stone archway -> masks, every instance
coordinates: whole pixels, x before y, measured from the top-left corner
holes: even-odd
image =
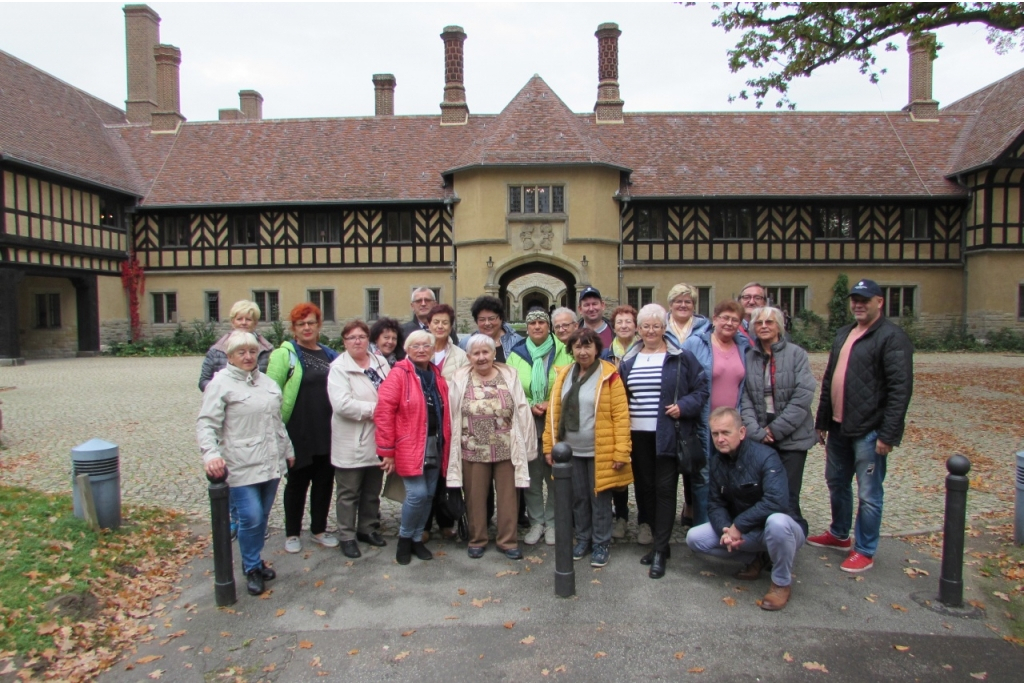
[[[531,255],[529,258],[514,260],[502,265],[495,265],[493,276],[488,289],[497,289],[496,296],[503,302],[510,302],[509,287],[516,279],[533,274],[542,274],[552,277],[564,285],[565,300],[572,306],[575,301],[578,281],[584,283],[589,280],[585,273],[581,273],[576,265],[556,257],[549,257],[545,259],[537,259],[537,255]],[[549,303],[561,304],[558,293],[550,292]],[[520,315],[520,319],[523,312],[514,312]],[[511,318],[513,312],[507,312]]]

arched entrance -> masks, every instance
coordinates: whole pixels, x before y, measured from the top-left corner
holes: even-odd
[[[570,307],[574,306],[577,281],[577,275],[568,269],[553,263],[538,260],[516,264],[500,274],[498,281],[499,290],[498,297],[508,308],[511,303],[509,288],[510,284],[520,278],[534,274],[542,274],[552,277],[564,285],[564,295],[560,292],[553,292],[544,288],[526,288],[521,294],[517,293],[518,306],[512,306],[507,313],[512,320],[521,320],[530,307],[536,305],[548,310],[552,304],[559,306],[565,303]]]

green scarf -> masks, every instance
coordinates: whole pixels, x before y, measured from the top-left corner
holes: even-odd
[[[570,373],[571,387],[562,399],[557,438],[560,441],[564,440],[567,431],[579,432],[579,388],[592,377],[601,366],[600,360],[595,360],[589,369],[580,378],[580,368],[579,364],[574,364]]]
[[[555,338],[550,334],[541,345],[535,345],[528,336],[526,340],[526,347],[532,359],[531,392],[531,406],[543,402],[547,399],[547,381],[548,371],[546,363],[546,357],[553,347]]]

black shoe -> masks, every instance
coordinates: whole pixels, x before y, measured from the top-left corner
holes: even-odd
[[[397,564],[406,565],[410,563],[413,543],[412,539],[407,537],[399,537],[397,545],[396,558]]]
[[[349,558],[361,558],[361,553],[355,540],[344,540],[340,542],[340,549],[343,555]]]
[[[264,579],[262,573],[262,568],[253,569],[253,570],[246,574],[247,582],[247,590],[250,595],[256,596],[264,594],[265,588]]]
[[[276,579],[276,572],[271,568],[263,561],[262,563],[261,574],[264,581],[268,581]]]
[[[485,547],[473,547],[471,546],[467,548],[467,553],[470,558],[474,559],[478,559],[483,556],[485,551]]]
[[[573,548],[573,560],[576,561],[580,560],[592,551],[590,540],[577,540]]]
[[[386,541],[380,533],[376,531],[373,531],[369,533],[357,533],[355,538],[359,541],[376,547],[383,547],[387,545]]]
[[[518,517],[518,527],[525,528],[529,528],[531,524],[528,516],[524,513]]]
[[[653,554],[649,571],[649,577],[653,579],[659,579],[665,575],[667,557],[666,552],[655,551]]]
[[[648,552],[640,558],[640,563],[644,565],[650,566],[652,562],[655,552],[653,550]],[[665,559],[671,558],[670,550],[666,550],[663,554],[664,554]]]
[[[523,559],[523,554],[519,547],[514,547],[516,548],[512,548],[501,550],[506,557],[511,560],[519,560]]]
[[[416,555],[421,560],[425,561],[433,559],[433,554],[422,541],[417,541],[413,540],[411,544],[412,553]]]

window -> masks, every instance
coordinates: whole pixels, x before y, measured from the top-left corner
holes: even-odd
[[[635,309],[638,310],[645,305],[653,301],[653,287],[631,287],[627,289],[627,303]]]
[[[341,215],[337,213],[321,212],[323,213],[307,213],[303,215],[303,242],[307,244],[328,243],[339,243],[341,238]]]
[[[367,321],[374,321],[380,318],[380,290],[376,288],[366,289],[366,301]]]
[[[711,287],[698,287],[698,301],[696,310],[696,314],[709,318],[711,317]]]
[[[1018,312],[1017,312],[1019,320],[1024,320],[1024,283],[1018,285]]]
[[[190,235],[189,216],[178,215],[176,216],[162,216],[160,219],[160,235],[161,245],[165,247],[187,247],[190,243]]]
[[[244,215],[238,215],[233,218],[232,237],[232,245],[254,245],[258,243],[259,214],[246,214]]]
[[[806,287],[802,286],[770,286],[766,288],[769,304],[786,312],[791,316],[795,316],[806,308]]]
[[[279,302],[279,295],[278,291],[253,291],[253,301],[259,306],[261,315],[260,321],[276,321],[280,320]]]
[[[853,208],[818,207],[814,215],[816,237],[830,239],[850,239],[854,237],[854,217]]]
[[[882,288],[885,301],[886,315],[890,318],[895,319],[914,315],[915,311],[914,304],[915,287],[911,286],[883,286]]]
[[[660,207],[640,207],[635,210],[635,232],[638,241],[657,241],[664,240],[666,233],[667,218],[665,209]]]
[[[219,312],[219,292],[205,292],[206,316],[206,321],[215,323],[220,321]]]
[[[177,323],[176,293],[153,293],[153,322],[158,324]]]
[[[308,290],[308,301],[318,306],[322,313],[322,317],[323,321],[335,321],[334,290]]]
[[[39,294],[35,295],[36,314],[35,327],[40,329],[55,328],[61,328],[60,296],[57,292],[48,294]]]
[[[413,240],[413,215],[412,211],[390,211],[385,214],[386,221],[385,236],[386,242],[391,243],[411,243]]]
[[[565,213],[564,186],[509,186],[509,214],[560,214]]]
[[[100,196],[100,225],[118,228],[122,228],[122,223],[121,219],[122,213],[122,207],[109,197]]]
[[[926,240],[930,238],[930,229],[929,212],[927,208],[914,208],[912,207],[903,209],[901,229],[903,238],[907,240]]]
[[[752,240],[754,233],[754,212],[751,208],[733,207],[719,207],[713,209],[711,214],[712,230],[713,239],[729,239]]]

